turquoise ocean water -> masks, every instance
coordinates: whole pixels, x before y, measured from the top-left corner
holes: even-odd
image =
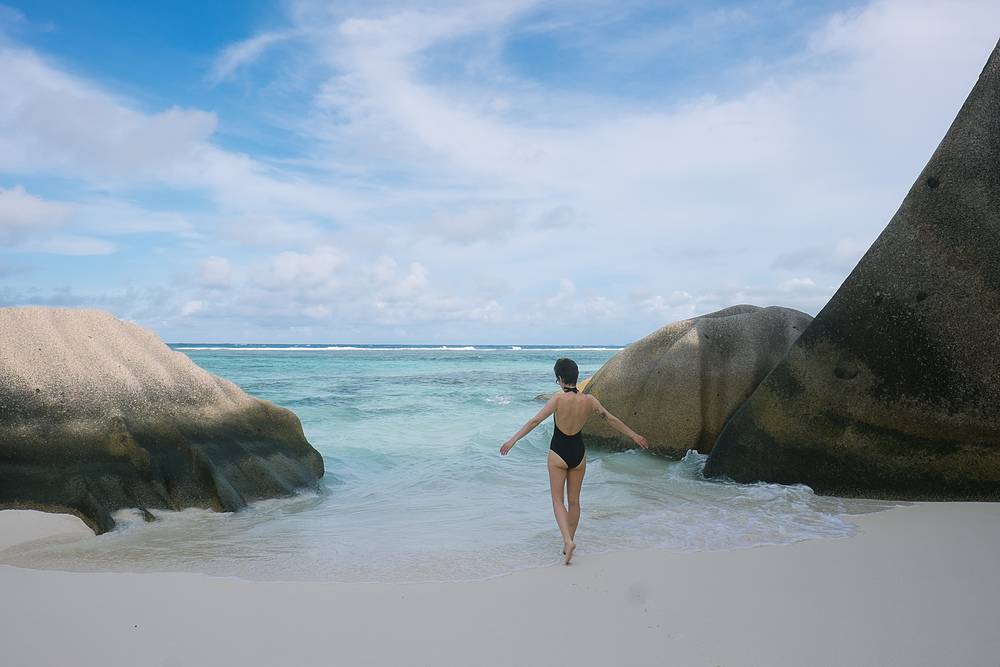
[[[552,429],[551,418],[501,458],[498,447],[544,405],[534,397],[558,390],[551,367],[558,356],[572,356],[580,365],[582,378],[594,374],[618,348],[482,346],[445,348],[356,346],[219,346],[172,344],[205,369],[231,380],[251,394],[291,409],[300,417],[307,439],[322,453],[327,471],[320,492],[258,503],[234,515],[206,511],[154,512],[160,520],[146,524],[136,512],[119,512],[120,528],[106,535],[70,543],[44,542],[25,545],[0,553],[0,562],[37,568],[84,571],[184,571],[257,580],[332,582],[472,581],[559,562],[562,543],[552,513],[545,462]],[[701,479],[704,456],[692,453],[680,462],[639,451],[611,452],[590,449],[582,497],[582,520],[577,536],[578,556],[653,547],[675,552],[716,551],[796,542],[804,539],[850,537],[858,529],[841,515],[882,509],[884,505],[816,496],[806,486],[745,485]]]

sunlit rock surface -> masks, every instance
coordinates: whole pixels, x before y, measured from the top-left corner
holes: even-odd
[[[742,482],[804,483],[823,494],[902,499],[1000,499],[1000,52],[995,50],[955,121],[880,237],[779,365],[726,426],[707,461],[705,475],[723,475]]]
[[[111,514],[120,508],[165,509],[200,507],[232,512],[254,500],[291,494],[298,488],[314,488],[324,472],[321,455],[306,441],[298,418],[290,411],[247,395],[235,385],[200,368],[185,355],[169,349],[154,333],[101,311],[31,308],[0,308],[0,507],[75,513],[99,533],[115,527]]]
[[[708,453],[726,422],[782,357],[812,319],[807,314],[788,308],[739,305],[699,317],[675,322],[632,344],[612,358],[589,380],[584,391],[597,397],[601,404],[635,431],[647,438],[653,451],[681,458],[689,450]],[[584,428],[588,444],[632,448],[635,444],[592,414]]]

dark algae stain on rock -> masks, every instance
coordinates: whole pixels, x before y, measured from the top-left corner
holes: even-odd
[[[201,369],[183,354],[169,349],[151,332],[99,311],[38,308],[1,308],[0,321],[0,507],[76,513],[98,533],[114,528],[113,512],[123,508],[139,508],[148,518],[150,509],[206,508],[222,511],[237,511],[252,501],[291,494],[297,489],[315,488],[324,472],[322,457],[305,439],[299,420],[292,412],[248,395],[232,383]]]
[[[933,322],[928,322],[909,296],[863,290],[858,294],[849,295],[851,300],[831,302],[830,311],[810,334],[825,337],[827,342],[843,352],[834,369],[834,376],[841,380],[856,377],[859,364],[867,366],[877,383],[869,389],[872,395],[888,402],[904,397],[913,397],[932,402],[965,395],[967,383],[955,369],[956,364],[946,345],[935,337]],[[846,302],[860,305],[866,317],[854,318],[849,311],[841,312],[838,306]]]
[[[776,367],[725,426],[705,466],[705,476],[725,476],[742,482],[763,481],[808,484],[819,493],[882,498],[1000,500],[1000,51],[994,50],[968,100],[889,224],[836,293]]]

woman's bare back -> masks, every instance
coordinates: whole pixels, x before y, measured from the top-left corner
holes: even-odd
[[[559,430],[568,435],[574,435],[582,430],[591,411],[596,408],[596,401],[592,396],[572,391],[566,391],[556,395],[556,402],[554,414],[554,420]]]

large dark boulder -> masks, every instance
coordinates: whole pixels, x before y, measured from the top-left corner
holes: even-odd
[[[101,311],[35,308],[0,308],[0,507],[76,513],[99,534],[115,527],[111,514],[121,508],[158,509],[205,508],[234,512],[254,500],[287,495],[300,488],[315,488],[324,472],[321,455],[306,441],[298,418],[290,411],[248,395],[232,383],[203,370],[182,353],[171,350],[150,331]]]
[[[689,449],[708,454],[726,422],[754,390],[813,319],[807,314],[788,308],[738,305],[713,313],[673,323],[632,344],[609,360],[585,385],[584,392],[592,394],[614,415],[648,440],[653,451],[676,457],[683,457]],[[592,414],[583,430],[588,443],[614,448],[634,448],[634,443]]]
[[[998,44],[958,116],[885,230],[788,354],[725,427],[705,466],[705,476],[723,475],[742,482],[804,483],[823,494],[900,499],[939,499],[1000,500],[1000,48]]]

